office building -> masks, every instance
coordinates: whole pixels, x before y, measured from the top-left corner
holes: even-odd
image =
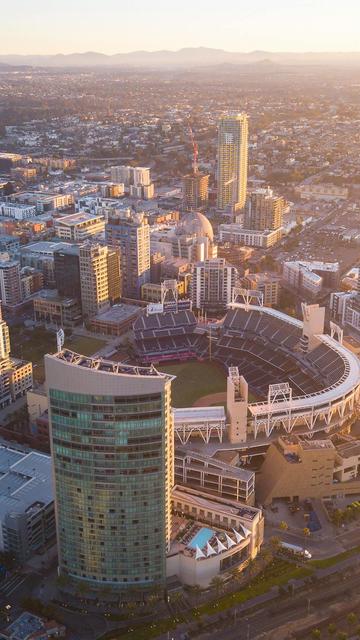
[[[1,476],[0,495],[0,551],[14,555],[19,562],[24,562],[37,552],[44,549],[47,544],[55,539],[55,523],[54,504],[52,484],[52,470],[51,457],[34,451],[27,453],[1,445],[0,450],[0,472]]]
[[[80,247],[80,262],[81,300],[83,315],[86,320],[108,309],[110,305],[108,273],[108,257],[109,251],[108,247],[97,244],[86,243]]]
[[[54,327],[67,327],[72,328],[81,323],[82,319],[80,301],[78,298],[66,297],[59,295],[57,290],[42,289],[33,299],[34,309],[34,318],[36,322],[40,322],[46,325],[51,325]]]
[[[106,226],[106,237],[107,243],[113,247],[119,247],[120,251],[120,257],[122,281],[122,295],[129,298],[140,299],[141,293],[141,286],[150,281],[150,231],[147,219],[143,214],[132,214],[128,210],[111,216]]]
[[[53,254],[54,262],[54,275],[56,288],[60,296],[81,299],[80,266],[80,251],[79,246],[65,243],[61,243],[60,247],[55,249]]]
[[[246,201],[248,161],[248,116],[244,113],[240,114],[224,116],[220,119],[218,135],[218,163],[217,182],[218,192],[217,203],[218,209],[234,211],[243,209]]]
[[[54,224],[55,232],[58,238],[72,242],[82,242],[94,236],[103,236],[105,228],[105,218],[101,215],[97,215],[84,212],[79,212],[74,214],[65,216],[57,219]]]
[[[207,206],[209,197],[209,174],[196,173],[184,176],[182,188],[183,194],[183,206],[186,211],[189,211],[201,209]]]
[[[0,296],[3,307],[12,307],[21,303],[22,301],[21,283],[20,274],[20,263],[14,260],[12,261],[0,261]]]
[[[102,589],[106,586],[119,590],[152,588],[165,586],[166,566],[166,553],[170,545],[171,527],[171,491],[173,480],[173,446],[171,404],[171,377],[150,368],[134,367],[100,359],[88,358],[66,350],[56,354],[44,356],[49,403],[50,428],[55,484],[59,567],[60,574],[92,587]]]
[[[225,309],[227,304],[231,302],[232,290],[236,285],[238,277],[236,268],[227,264],[225,260],[221,258],[211,259],[196,263],[193,267],[191,282],[191,298],[194,307],[198,309],[210,310]]]
[[[259,189],[250,194],[246,204],[245,221],[245,228],[260,231],[271,230],[275,230],[282,227],[285,204],[284,199],[273,195],[273,191],[269,188],[265,189]]]

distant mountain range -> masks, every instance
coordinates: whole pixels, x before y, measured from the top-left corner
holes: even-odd
[[[360,66],[360,52],[351,52],[345,53],[309,52],[303,53],[255,51],[246,53],[236,52],[229,52],[224,50],[202,47],[196,48],[184,48],[177,51],[162,50],[158,51],[137,51],[110,55],[94,52],[48,55],[0,55],[0,65],[23,65],[47,67],[141,67],[154,68],[184,68],[225,64],[241,65],[267,62],[268,63],[287,65],[313,65]]]

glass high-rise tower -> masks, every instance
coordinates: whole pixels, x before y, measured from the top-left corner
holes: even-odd
[[[66,350],[45,357],[46,377],[50,414],[50,432],[54,472],[59,564],[60,573],[94,587],[107,585],[122,590],[135,587],[141,588],[164,585],[166,572],[165,561],[170,538],[171,518],[170,504],[173,479],[173,443],[171,405],[171,377],[152,368],[135,367],[83,356]]]
[[[239,114],[223,116],[220,120],[219,124],[218,139],[218,174],[217,176],[218,188],[217,207],[222,210],[230,209],[234,211],[242,209],[245,205],[246,199],[248,160],[248,116],[243,113]]]

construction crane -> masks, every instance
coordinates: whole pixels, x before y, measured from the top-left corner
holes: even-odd
[[[189,129],[190,137],[193,149],[193,172],[195,176],[198,172],[198,146],[195,140],[193,132],[191,127],[189,124]]]

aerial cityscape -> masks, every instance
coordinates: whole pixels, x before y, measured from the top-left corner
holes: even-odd
[[[244,3],[232,4],[234,25],[223,25],[219,6],[204,17],[205,40],[193,38],[201,19],[200,4],[182,41],[171,20],[177,16],[179,29],[189,15],[155,0],[153,11],[136,19],[135,7],[124,7],[124,25],[134,30],[134,45],[127,31],[123,46],[108,45],[102,29],[94,51],[89,37],[104,14],[89,0],[87,30],[77,23],[77,9],[64,0],[53,44],[21,0],[26,17],[19,19],[18,50],[15,35],[15,8],[5,8],[3,42],[0,46],[0,640],[44,640],[61,636],[70,640],[261,640],[360,639],[360,59],[350,21],[358,25],[360,8],[349,0],[347,17],[328,2],[328,17],[321,14],[322,0],[314,0],[314,23],[299,46],[282,39],[277,17],[284,10],[282,30],[297,20],[300,31],[309,17],[310,5],[300,2],[286,12],[282,0],[275,3],[271,18],[262,0],[240,20]],[[45,30],[53,24],[55,10],[37,1]],[[234,26],[247,30],[243,46],[234,40]],[[69,33],[59,36],[68,10]],[[145,19],[154,27],[152,46]],[[120,14],[111,0],[115,23]],[[109,24],[109,42],[115,25]]]

